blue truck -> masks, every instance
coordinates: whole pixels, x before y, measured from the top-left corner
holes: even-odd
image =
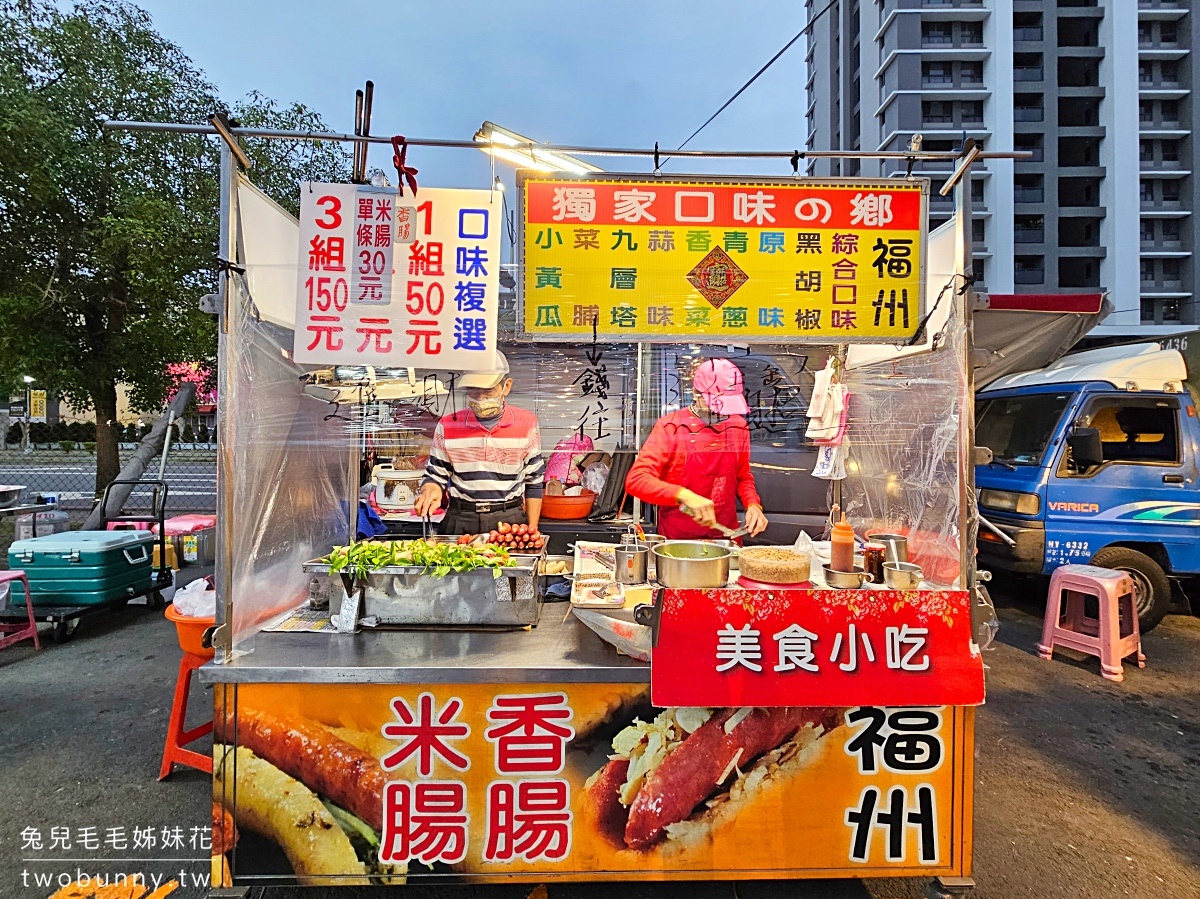
[[[976,396],[976,445],[990,461],[975,466],[980,522],[977,558],[982,569],[1046,576],[1061,565],[1087,563],[1124,570],[1132,576],[1141,627],[1145,631],[1157,625],[1172,606],[1172,582],[1200,574],[1200,426],[1196,388],[1187,382],[1186,340],[1179,348],[1152,344],[1103,348],[1063,357],[1047,368],[1000,378]]]

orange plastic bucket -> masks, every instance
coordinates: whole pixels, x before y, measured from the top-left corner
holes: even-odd
[[[214,649],[202,647],[202,639],[204,632],[215,624],[215,617],[191,617],[180,615],[172,604],[167,606],[164,614],[166,618],[175,624],[179,643],[183,652],[207,659],[214,658]]]

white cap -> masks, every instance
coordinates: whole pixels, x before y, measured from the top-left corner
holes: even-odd
[[[495,364],[492,370],[466,373],[458,382],[460,387],[486,390],[493,388],[509,377],[510,369],[506,357],[498,349],[495,354]]]

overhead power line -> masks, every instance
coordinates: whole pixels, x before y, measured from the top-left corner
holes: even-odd
[[[719,108],[676,149],[683,149],[702,131],[726,109],[800,39],[812,29],[824,14],[837,4],[838,0],[832,0],[819,12],[782,48],[745,83]]]

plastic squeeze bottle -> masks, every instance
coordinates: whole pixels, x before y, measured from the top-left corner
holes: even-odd
[[[853,528],[848,524],[844,511],[841,514],[841,520],[833,525],[831,531],[831,555],[830,568],[836,571],[850,573],[854,571],[854,560],[855,538]]]

